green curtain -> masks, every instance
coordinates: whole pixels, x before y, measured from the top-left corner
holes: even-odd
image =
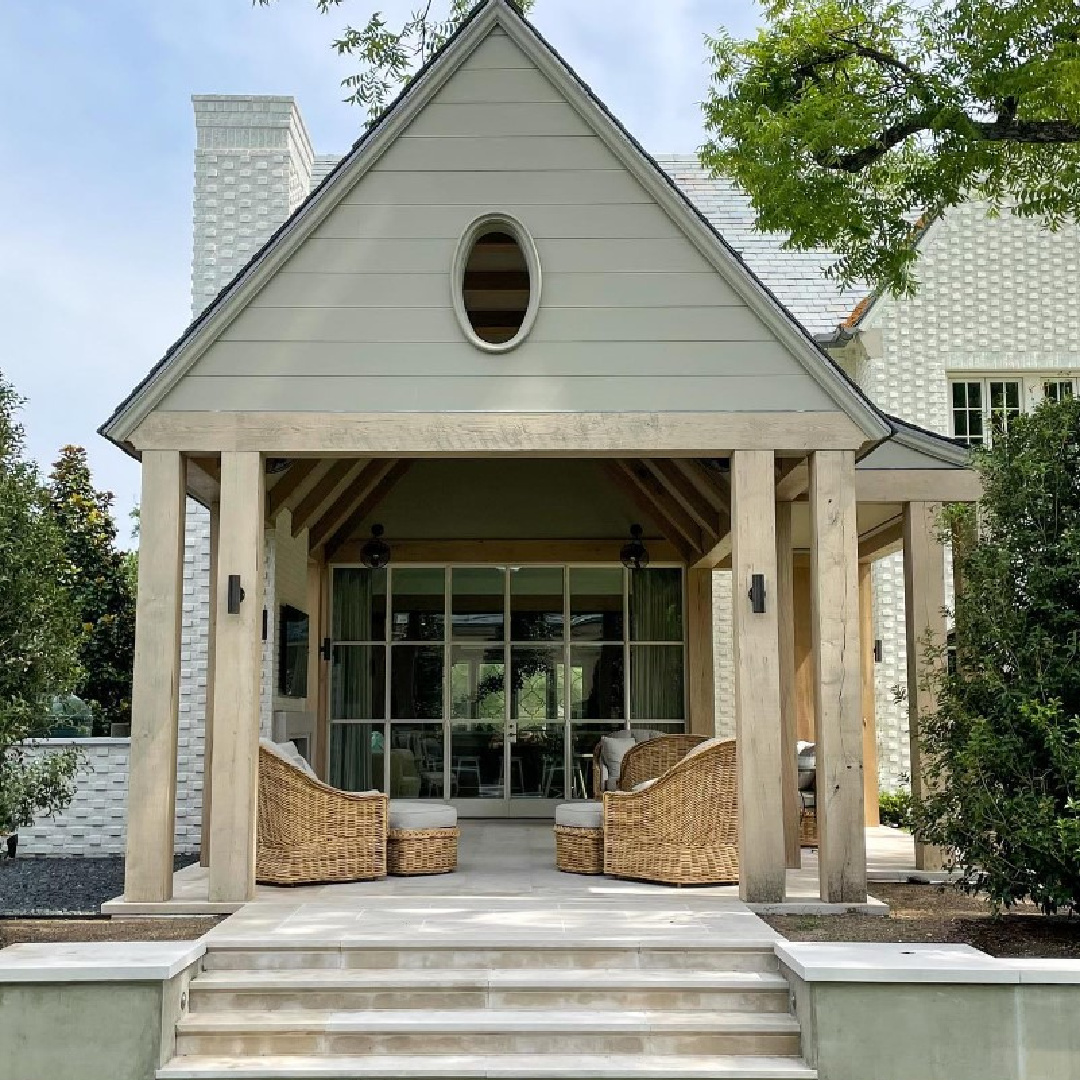
[[[684,720],[682,573],[673,567],[632,571],[630,577],[631,649],[630,700],[632,720]],[[673,644],[633,644],[636,642],[669,642]]]
[[[383,719],[385,710],[384,679],[373,679],[372,665],[385,658],[385,645],[351,644],[372,641],[373,608],[378,592],[385,606],[386,586],[385,571],[350,568],[334,570],[332,596],[334,652],[332,671],[331,715],[334,720]],[[344,790],[367,790],[382,782],[382,753],[373,753],[374,729],[370,724],[331,724],[330,783]],[[378,730],[378,741],[382,744],[381,726]]]

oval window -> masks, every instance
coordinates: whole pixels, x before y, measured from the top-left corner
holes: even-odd
[[[538,258],[530,237],[516,221],[501,216],[484,218],[473,224],[462,238],[455,267],[455,306],[463,327],[474,344],[488,351],[505,351],[520,343],[528,333],[538,308],[540,279]]]

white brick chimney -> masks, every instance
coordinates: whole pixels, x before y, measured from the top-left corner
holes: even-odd
[[[197,315],[220,291],[310,192],[315,155],[296,102],[291,96],[245,96],[199,95],[192,97],[196,123],[192,312]]]

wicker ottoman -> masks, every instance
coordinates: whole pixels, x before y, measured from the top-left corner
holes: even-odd
[[[602,874],[604,857],[602,820],[603,814],[603,804],[599,802],[565,803],[557,807],[554,827],[557,869],[564,872],[592,875]]]
[[[447,873],[456,870],[459,832],[456,809],[441,803],[429,803],[407,800],[391,800],[389,805],[387,843],[387,873],[396,876],[405,876]]]

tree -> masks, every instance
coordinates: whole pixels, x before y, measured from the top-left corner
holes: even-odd
[[[985,486],[976,528],[975,507],[952,507],[946,522],[965,541],[954,546],[954,561],[962,585],[955,604],[956,658],[951,670],[938,664],[936,709],[919,720],[928,791],[914,808],[916,833],[923,841],[953,849],[970,891],[986,891],[994,904],[1007,906],[1028,899],[1050,911],[1080,907],[1080,411],[1080,400],[1042,404],[1034,413],[1015,419],[976,460]]]
[[[345,101],[366,108],[372,121],[378,117],[415,74],[454,33],[476,5],[476,0],[427,0],[423,5],[398,24],[390,25],[381,11],[373,12],[361,29],[348,25],[331,46],[340,55],[355,57],[360,70],[341,81],[348,93]],[[316,7],[323,15],[342,5],[343,0],[315,0]],[[533,6],[534,0],[514,0],[525,13]],[[268,7],[273,0],[252,0],[253,5]]]
[[[73,748],[31,756],[26,753],[23,740],[45,734],[50,723],[50,700],[71,690],[78,676],[75,615],[60,578],[66,571],[66,555],[60,530],[52,512],[49,496],[33,464],[25,460],[25,436],[17,418],[22,402],[0,372],[0,833],[31,823],[37,814],[56,812],[71,800],[79,755]]]
[[[752,40],[738,41],[722,31],[709,39],[715,79],[704,108],[710,137],[702,152],[703,163],[717,173],[732,176],[750,195],[760,228],[787,234],[794,249],[826,247],[840,254],[832,273],[845,284],[861,278],[898,293],[913,291],[919,218],[929,218],[966,199],[979,198],[1055,228],[1080,216],[1080,6],[1069,0],[765,0],[766,25]]]
[[[78,659],[82,672],[76,691],[94,712],[94,735],[108,735],[111,722],[130,723],[132,672],[134,657],[135,597],[124,553],[116,548],[117,529],[111,513],[113,494],[94,489],[85,449],[71,445],[63,447],[49,478],[52,509],[63,538],[65,553],[64,571],[59,581],[71,596],[80,633]]]

